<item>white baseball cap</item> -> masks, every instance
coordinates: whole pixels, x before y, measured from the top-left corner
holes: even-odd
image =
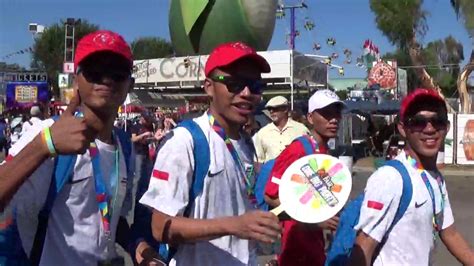
[[[322,90],[319,90],[314,93],[310,98],[308,101],[308,113],[311,113],[316,110],[319,109],[325,108],[325,107],[334,103],[338,103],[342,105],[343,106],[345,106],[344,102],[340,100],[340,99],[337,95],[337,94],[330,90],[326,89]]]
[[[271,107],[286,106],[288,105],[288,101],[285,97],[281,96],[275,96],[268,101],[265,106],[266,108]]]

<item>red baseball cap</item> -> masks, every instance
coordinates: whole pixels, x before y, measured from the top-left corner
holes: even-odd
[[[438,102],[439,103],[445,104],[445,101],[438,92],[434,89],[417,88],[412,92],[405,97],[402,101],[400,109],[400,120],[403,121],[405,120],[406,111],[416,102],[433,100]]]
[[[107,51],[115,53],[124,57],[130,63],[130,69],[133,65],[132,53],[129,46],[122,36],[114,32],[106,30],[100,30],[89,34],[83,37],[79,42],[76,49],[74,61],[75,68],[87,57],[97,52],[102,52]]]
[[[205,75],[208,76],[211,72],[217,68],[227,66],[241,59],[246,58],[250,59],[256,63],[260,69],[262,73],[269,73],[271,70],[270,66],[266,60],[266,59],[256,53],[254,49],[242,42],[231,42],[229,43],[225,43],[218,46],[211,52],[206,63],[205,68]]]

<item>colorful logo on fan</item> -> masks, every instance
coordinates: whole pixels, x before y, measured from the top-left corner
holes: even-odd
[[[317,209],[323,206],[335,207],[339,202],[337,194],[341,192],[343,187],[342,184],[348,177],[343,170],[343,165],[339,162],[331,166],[331,159],[326,159],[322,161],[321,165],[318,165],[317,159],[312,158],[299,169],[301,174],[297,173],[292,175],[291,180],[294,185],[295,192],[299,197],[299,202],[304,205],[309,204],[313,209]]]

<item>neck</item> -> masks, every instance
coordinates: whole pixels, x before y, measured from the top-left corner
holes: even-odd
[[[109,114],[102,114],[94,111],[87,107],[84,107],[83,111],[87,126],[94,132],[96,132],[96,138],[105,143],[113,145],[114,141],[112,137],[112,133],[114,121],[114,116]]]
[[[241,126],[228,121],[222,116],[217,112],[216,112],[212,106],[209,109],[209,111],[214,117],[222,128],[224,129],[225,133],[229,138],[234,139],[238,139],[240,138],[240,134],[239,134]]]
[[[326,148],[327,148],[327,144],[328,140],[330,139],[321,135],[315,131],[313,129],[312,134],[313,138],[314,138],[320,147],[323,146]]]
[[[276,122],[274,122],[275,126],[280,130],[281,130],[285,127],[287,123],[289,118],[287,117],[285,118],[284,118]]]
[[[436,156],[430,157],[428,157],[418,154],[407,144],[407,147],[405,148],[405,152],[413,158],[422,165],[423,168],[429,171],[436,171],[437,169],[436,160],[437,160]]]

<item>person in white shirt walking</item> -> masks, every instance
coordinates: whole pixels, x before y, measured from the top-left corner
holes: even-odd
[[[258,162],[262,164],[277,157],[292,141],[298,137],[309,133],[309,131],[304,124],[295,121],[289,117],[289,104],[287,99],[282,96],[277,96],[270,99],[267,103],[265,107],[270,113],[272,122],[260,129],[255,136],[255,145]]]
[[[439,237],[453,255],[464,265],[474,265],[474,252],[466,241],[454,226],[454,220],[444,178],[436,167],[437,154],[444,141],[449,126],[446,103],[434,89],[417,89],[402,100],[400,112],[400,121],[398,125],[399,132],[406,140],[406,146],[404,151],[396,157],[407,168],[412,184],[412,198],[405,213],[389,232],[389,230],[396,214],[402,194],[403,181],[398,171],[391,167],[387,166],[379,168],[368,180],[361,209],[359,221],[355,228],[359,231],[351,257],[351,265],[431,265],[435,241]]]

